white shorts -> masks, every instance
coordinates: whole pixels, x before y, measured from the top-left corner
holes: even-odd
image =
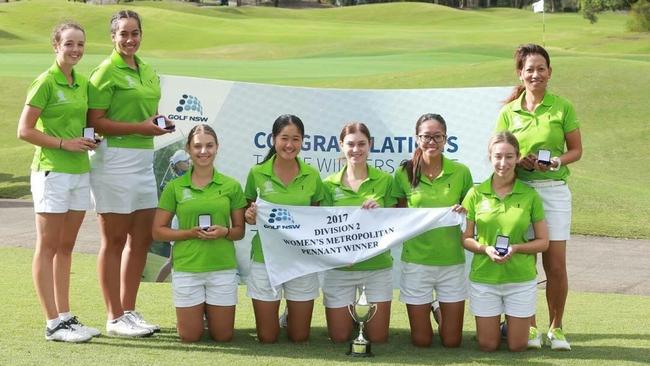
[[[91,209],[89,177],[89,173],[78,174],[74,174],[45,171],[33,171],[30,178],[31,184],[31,188],[34,204],[34,209],[36,213],[65,213],[70,210],[81,211],[85,211]]]
[[[287,300],[294,301],[307,301],[316,299],[319,295],[319,286],[318,275],[315,273],[299,277],[282,284],[275,294],[268,278],[265,263],[251,262],[250,271],[247,280],[247,294],[250,298],[263,301],[280,301],[284,292],[284,296]]]
[[[239,280],[237,270],[227,270],[193,273],[172,271],[172,281],[173,299],[175,307],[181,308],[194,306],[205,303],[209,305],[224,306],[233,306],[237,304],[237,293]]]
[[[157,207],[158,199],[156,182],[153,170],[153,150],[147,149],[119,148],[107,147],[105,139],[90,157],[91,164],[90,181],[96,213],[111,213],[128,214],[141,209],[149,209]]]
[[[499,316],[503,314],[520,318],[525,318],[533,316],[536,312],[537,288],[536,290],[537,280],[527,282],[496,285],[479,283],[470,281],[470,310],[475,316],[482,317],[490,317]]]
[[[572,215],[572,198],[570,190],[564,181],[534,181],[525,183],[534,188],[540,196],[543,202],[546,222],[548,227],[549,236],[549,240],[554,241],[564,241],[570,239],[570,234]],[[534,237],[533,233],[531,228],[529,237]]]
[[[421,305],[433,302],[433,292],[435,289],[437,301],[445,303],[453,303],[463,301],[467,298],[467,278],[465,270],[465,264],[461,264],[448,266],[433,266],[410,263],[402,261],[401,266],[402,270],[400,284],[400,301],[407,304],[414,305]]]
[[[333,269],[325,272],[324,276],[323,289],[324,305],[328,308],[341,308],[353,303],[356,298],[357,287],[365,286],[365,291],[367,298],[370,303],[384,302],[392,300],[392,267],[387,269],[363,271],[346,271]]]

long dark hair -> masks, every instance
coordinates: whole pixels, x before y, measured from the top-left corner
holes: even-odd
[[[417,187],[419,183],[421,174],[421,169],[422,151],[419,146],[415,151],[412,158],[404,161],[401,165],[407,173],[408,180],[413,188]],[[441,115],[433,113],[427,113],[419,117],[415,125],[416,137],[422,124],[428,121],[435,121],[441,124],[446,134],[447,130],[446,122]]]
[[[525,44],[519,46],[516,50],[514,55],[515,65],[515,71],[518,72],[523,69],[526,58],[531,55],[541,55],[546,61],[547,65],[550,69],[550,57],[548,53],[542,46],[535,44]],[[525,85],[520,84],[515,86],[512,92],[506,99],[504,102],[504,104],[510,103],[512,101],[518,99],[525,90]]]
[[[293,125],[297,127],[300,133],[302,138],[304,138],[304,125],[300,118],[294,115],[289,114],[285,114],[278,117],[274,122],[272,129],[272,136],[274,140],[277,135],[279,135],[284,128],[289,125]],[[276,150],[274,144],[270,148],[267,154],[263,160],[260,164],[264,163],[270,159],[276,154]]]

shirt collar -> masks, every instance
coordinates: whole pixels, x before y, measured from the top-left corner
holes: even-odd
[[[273,164],[277,156],[275,153],[272,157],[262,164],[260,172],[265,175],[271,177],[275,176],[273,169]],[[306,163],[297,157],[296,160],[299,166],[299,176],[306,175],[308,172],[308,168]]]
[[[192,187],[192,182],[191,178],[194,167],[191,167],[189,171],[188,171],[179,178],[179,182],[180,186],[187,187]],[[221,184],[222,182],[221,174],[215,169],[213,171],[213,176],[211,182],[217,184]]]
[[[456,170],[451,160],[442,155],[442,166],[441,171],[438,176],[433,179],[434,182],[437,179],[446,175],[450,175],[451,174]],[[427,179],[425,175],[424,174],[420,174],[420,182],[423,183],[427,184],[431,184],[431,180]]]
[[[111,56],[110,55],[111,63],[113,64],[119,68],[126,68],[131,69],[131,68],[124,60],[117,50],[113,49]],[[141,59],[136,55],[134,55],[134,58],[136,63],[139,67],[143,65],[143,63]]]
[[[56,62],[50,67],[49,71],[53,76],[56,83],[62,85],[69,86],[69,84],[66,77]],[[76,74],[74,67],[71,72],[73,80],[73,86],[78,86]]]
[[[547,91],[546,91],[542,100],[541,105],[543,105],[547,107],[552,106],[553,103],[555,98],[552,94]],[[526,92],[524,91],[515,101],[515,102],[512,107],[513,112],[514,111],[521,111],[522,109],[522,102],[525,97]]]
[[[476,189],[480,192],[484,194],[492,195],[493,196],[497,196],[493,189],[492,184],[493,175],[491,175],[489,179],[486,180],[482,183],[478,185]],[[511,194],[519,194],[525,192],[526,186],[523,182],[516,178],[515,180]]]

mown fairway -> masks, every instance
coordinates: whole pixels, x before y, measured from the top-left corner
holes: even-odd
[[[530,42],[541,43],[541,15],[513,9],[462,11],[428,4],[400,3],[318,10],[294,10],[263,8],[199,8],[176,2],[138,2],[134,7],[144,18],[144,37],[141,54],[162,73],[290,85],[344,88],[415,88],[513,85],[517,80],[514,76],[511,56],[517,44]],[[553,67],[552,90],[572,100],[581,119],[584,148],[583,160],[572,166],[571,183],[574,195],[574,233],[650,238],[650,199],[648,157],[650,74],[650,35],[624,32],[626,16],[622,14],[605,14],[596,25],[591,25],[577,14],[547,14],[546,44],[551,54]],[[108,19],[118,6],[96,6],[57,1],[33,1],[0,5],[0,99],[0,197],[24,197],[29,195],[28,168],[33,148],[15,139],[15,127],[29,82],[53,62],[49,39],[50,28],[61,19],[76,19],[86,27],[88,39],[86,54],[78,68],[85,74],[110,52]]]

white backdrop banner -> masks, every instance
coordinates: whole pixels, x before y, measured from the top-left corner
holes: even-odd
[[[301,207],[272,204],[258,198],[257,203],[257,221],[264,254],[266,267],[271,286],[276,287],[292,279],[305,275],[354,264],[371,258],[423,232],[440,227],[463,225],[465,216],[454,212],[449,208],[421,209],[409,208],[391,208],[363,209],[356,207]]]
[[[363,122],[370,128],[373,138],[368,164],[392,174],[402,161],[410,157],[416,147],[414,126],[417,119],[424,113],[438,113],[446,119],[448,139],[444,152],[448,158],[462,162],[470,168],[475,182],[485,180],[491,171],[487,158],[487,143],[502,103],[510,91],[510,87],[436,89],[353,90],[292,87],[173,76],[161,76],[162,96],[159,111],[175,122],[177,132],[155,138],[155,172],[161,188],[170,177],[170,158],[176,151],[184,148],[188,131],[197,123],[210,124],[218,134],[220,144],[216,162],[218,170],[238,180],[243,186],[250,167],[263,159],[271,144],[271,130],[274,119],[283,114],[294,114],[301,118],[305,125],[306,134],[300,156],[306,162],[319,170],[323,178],[339,170],[344,162],[339,150],[338,139],[343,124],[353,121]],[[255,227],[247,227],[247,237],[236,245],[241,274],[246,277],[248,270],[250,243]]]

